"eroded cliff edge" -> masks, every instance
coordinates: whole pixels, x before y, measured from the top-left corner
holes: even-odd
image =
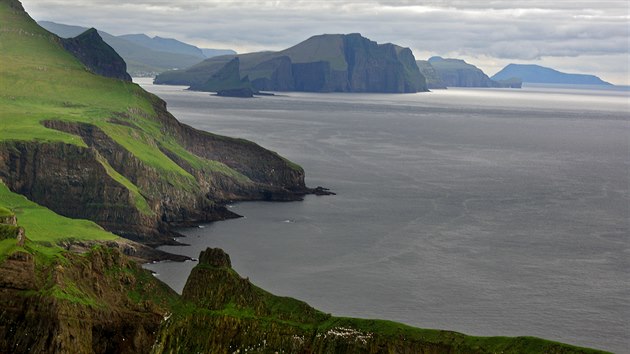
[[[228,201],[249,200],[298,200],[311,190],[304,185],[304,170],[274,153],[248,141],[219,136],[197,130],[178,122],[167,110],[164,102],[153,97],[156,120],[162,133],[175,140],[189,154],[195,154],[203,163],[196,164],[153,139],[154,148],[165,155],[184,172],[164,176],[161,170],[144,162],[94,124],[53,120],[41,121],[46,127],[79,136],[87,147],[58,142],[14,141],[0,141],[0,177],[10,189],[64,216],[92,220],[114,233],[148,244],[157,244],[168,242],[171,232],[170,226],[219,220],[236,216],[222,206]],[[128,129],[137,128],[126,113],[122,112],[109,120]],[[137,193],[116,178],[122,176],[138,189]]]
[[[179,296],[129,259],[114,244],[97,246],[84,253],[66,252],[61,256],[42,263],[40,254],[27,241],[25,248],[36,253],[16,252],[0,264],[0,352],[23,353],[241,353],[551,353],[600,353],[594,350],[528,337],[473,337],[450,331],[419,329],[388,321],[336,317],[321,312],[298,300],[274,296],[241,277],[231,268],[229,257],[220,249],[208,249],[200,254],[199,262],[189,277],[183,294]]]

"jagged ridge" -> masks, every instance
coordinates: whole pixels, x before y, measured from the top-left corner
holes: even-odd
[[[97,74],[104,76],[127,81],[131,81],[131,77],[127,72],[127,67],[125,61],[107,44],[103,40],[95,28],[91,28],[78,36],[67,39],[60,39],[64,48],[70,52],[91,71]]]

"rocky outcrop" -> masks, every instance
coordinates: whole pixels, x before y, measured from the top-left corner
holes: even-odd
[[[8,239],[16,239],[16,245],[20,247],[23,246],[26,240],[25,229],[19,226],[18,225],[17,218],[14,213],[10,210],[4,207],[0,207],[0,241]]]
[[[127,72],[127,67],[125,61],[106,43],[103,40],[96,29],[92,28],[74,38],[60,39],[61,43],[65,49],[75,56],[80,61],[93,73],[104,76],[123,80],[127,81],[131,81],[131,77]]]
[[[250,98],[254,97],[254,91],[251,90],[253,89],[247,88],[241,88],[237,89],[230,89],[220,90],[217,92],[217,96],[226,97]]]
[[[6,208],[2,207],[0,207],[0,224],[4,224],[13,226],[17,226],[17,219],[14,213],[10,210]]]
[[[240,79],[248,78],[254,90],[267,91],[349,92],[370,92],[403,93],[427,91],[426,83],[416,64],[411,50],[392,44],[378,44],[356,33],[344,35],[325,35],[315,36],[295,46],[279,52],[265,52],[244,54],[237,57],[240,61]],[[211,79],[219,73],[233,68],[234,55],[209,59],[188,69],[168,72],[158,75],[154,82],[158,84],[188,84],[193,90],[218,91],[217,86],[212,86],[213,90],[207,89],[206,81],[217,82]],[[233,84],[237,80],[229,80]]]

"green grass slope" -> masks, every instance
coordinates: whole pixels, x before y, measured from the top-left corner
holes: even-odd
[[[0,75],[3,79],[0,88],[0,104],[3,108],[0,112],[0,140],[33,140],[84,145],[79,137],[49,129],[40,124],[44,120],[58,120],[91,123],[97,126],[147,164],[169,174],[188,175],[185,171],[166,156],[155,149],[150,138],[170,140],[161,133],[159,124],[151,118],[155,113],[152,106],[153,97],[134,84],[102,77],[87,72],[82,64],[60,46],[58,38],[40,27],[23,13],[11,9],[11,1],[0,1],[0,54],[1,58]],[[121,112],[128,112],[131,127],[112,123],[107,119]]]
[[[45,261],[50,258],[59,256],[63,250],[59,245],[61,242],[88,241],[109,241],[118,239],[119,237],[105,230],[93,222],[86,220],[71,219],[57,214],[29,200],[23,196],[12,192],[0,180],[0,213],[16,215],[19,227],[24,228],[28,242],[24,247],[18,246],[15,238],[0,239],[0,262],[13,253],[20,250],[27,251],[39,257],[40,261]]]
[[[138,233],[143,233],[165,219],[178,221],[188,216],[204,220],[213,220],[224,216],[212,216],[210,210],[220,200],[278,198],[289,190],[304,190],[302,169],[253,143],[197,131],[178,122],[166,111],[164,102],[135,84],[94,74],[63,47],[64,40],[40,27],[24,11],[18,0],[0,0],[0,114],[0,176],[10,188],[20,188],[35,201],[44,203],[58,212],[65,202],[58,199],[53,200],[40,188],[40,198],[36,198],[33,191],[41,181],[19,181],[27,177],[18,173],[31,170],[11,168],[17,164],[38,164],[22,158],[42,158],[33,152],[38,145],[56,146],[61,151],[73,145],[75,158],[99,164],[106,177],[126,189],[130,197],[109,193],[96,196],[91,211],[81,214],[80,206],[74,206],[75,216],[97,220],[101,225],[115,223],[119,230],[124,222],[138,220]],[[78,167],[74,176],[66,176],[66,187],[58,190],[76,193],[75,200],[80,197],[80,191],[67,181],[73,178],[95,181],[99,172],[90,164],[92,176],[88,179]],[[127,204],[128,199],[138,214],[137,218],[126,209],[113,210],[119,205]],[[99,203],[112,210],[100,211],[95,203]],[[29,177],[42,179],[43,173],[37,172]],[[50,184],[57,185],[64,181],[60,176]],[[65,164],[63,153],[59,151],[56,156]],[[57,175],[46,176],[53,179],[66,171],[58,171]],[[95,34],[88,40],[101,41]],[[23,184],[34,183],[30,190]]]

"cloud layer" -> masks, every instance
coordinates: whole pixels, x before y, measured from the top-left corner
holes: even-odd
[[[392,42],[411,48],[419,59],[427,55],[455,56],[465,58],[492,73],[500,63],[517,62],[538,63],[543,65],[547,62],[561,63],[560,70],[593,73],[620,84],[628,84],[628,69],[630,8],[625,0],[612,1],[580,0],[554,2],[534,0],[509,1],[437,0],[415,1],[407,0],[385,1],[304,1],[300,0],[252,1],[197,0],[182,2],[155,0],[128,1],[78,0],[23,0],[24,6],[35,19],[95,27],[114,34],[141,33],[175,38],[204,47],[231,48],[240,52],[285,48],[316,34],[358,32],[378,42]],[[603,67],[597,63],[587,64],[594,60],[613,64]]]

